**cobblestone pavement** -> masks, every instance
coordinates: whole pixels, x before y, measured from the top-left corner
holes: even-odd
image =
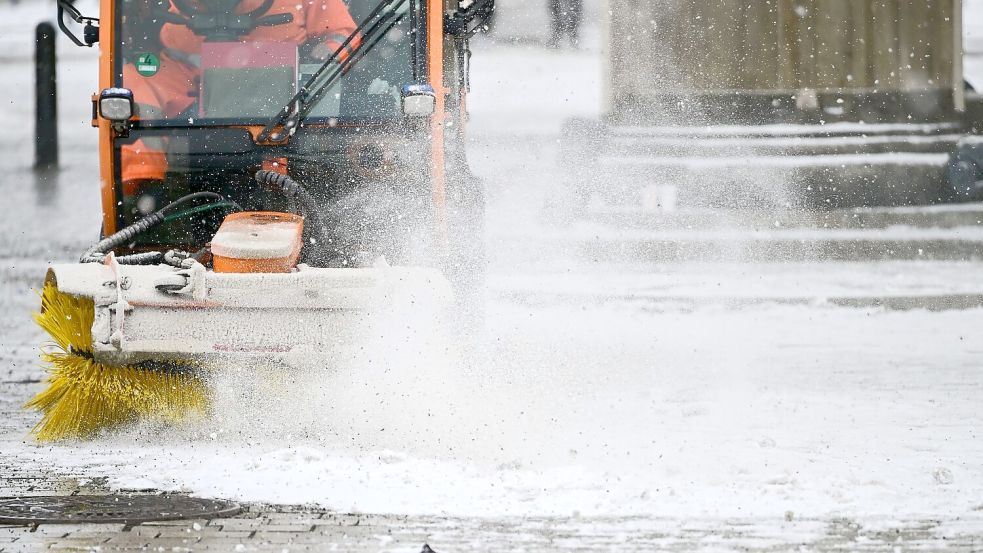
[[[347,514],[288,507],[250,506],[241,516],[227,518],[143,523],[138,525],[108,524],[41,525],[34,527],[0,527],[0,552],[62,551],[251,551],[290,552],[303,551],[418,552],[428,543],[437,553],[495,551],[771,551],[980,551],[983,547],[983,535],[967,528],[980,525],[934,521],[899,521],[835,519],[827,520],[686,520],[631,518],[601,519],[513,519],[499,520]]]

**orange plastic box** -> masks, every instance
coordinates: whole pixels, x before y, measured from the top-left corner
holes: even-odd
[[[281,273],[290,272],[298,262],[302,245],[303,217],[294,214],[274,212],[241,212],[228,215],[213,238],[211,244],[214,271],[221,273]]]

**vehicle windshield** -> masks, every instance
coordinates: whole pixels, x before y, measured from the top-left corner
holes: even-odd
[[[339,47],[342,61],[360,44],[358,35],[346,45],[345,41],[381,2],[376,0],[123,0],[117,12],[118,45],[116,85],[133,90],[140,126],[266,123]],[[355,68],[344,73],[311,110],[306,120],[388,120],[400,116],[400,86],[414,81],[414,17],[403,17],[359,62]]]

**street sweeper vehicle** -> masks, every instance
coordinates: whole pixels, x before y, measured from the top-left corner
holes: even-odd
[[[100,92],[93,96],[93,125],[99,128],[102,212],[101,239],[81,255],[80,263],[52,265],[46,276],[38,322],[56,342],[42,354],[49,365],[48,387],[28,404],[44,414],[34,433],[41,440],[82,437],[140,418],[175,419],[207,408],[207,373],[216,358],[305,356],[330,352],[366,323],[365,313],[389,302],[453,301],[474,294],[483,272],[481,189],[466,165],[463,142],[470,38],[493,8],[492,0],[101,0],[99,19],[82,14],[67,0],[59,0],[59,26],[80,46],[100,45]]]

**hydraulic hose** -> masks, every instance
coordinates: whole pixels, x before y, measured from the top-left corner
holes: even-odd
[[[317,200],[305,189],[288,175],[268,170],[259,170],[254,177],[259,184],[276,189],[288,197],[301,205],[305,215],[311,219],[314,224],[314,229],[322,245],[331,244],[330,232],[322,217]]]
[[[182,197],[159,210],[120,230],[104,238],[85,251],[80,258],[80,263],[101,263],[105,258],[108,252],[133,240],[136,236],[165,221],[168,215],[182,205],[194,200],[206,198],[216,199],[220,202],[228,202],[222,195],[212,192],[196,192]],[[128,265],[145,265],[161,263],[165,255],[161,252],[145,252],[116,257],[116,261],[121,264]],[[233,202],[228,203],[238,209],[239,205]]]
[[[168,220],[177,208],[191,201],[207,198],[217,200],[217,203],[226,203],[233,208],[242,209],[237,204],[214,192],[198,192],[184,196],[121,230],[104,238],[86,250],[80,257],[80,263],[101,263],[109,252],[132,241],[135,237]],[[277,190],[289,199],[293,200],[300,204],[304,213],[314,224],[314,230],[321,244],[326,245],[331,243],[330,233],[318,208],[318,202],[308,191],[287,175],[267,170],[260,170],[255,175],[256,181],[260,184]],[[174,265],[181,263],[173,255],[169,256],[162,252],[153,251],[116,257],[118,263],[126,265],[146,265],[164,262]],[[172,216],[189,214],[197,212],[197,207]]]
[[[101,263],[109,251],[129,242],[138,235],[164,221],[166,214],[161,210],[145,217],[125,228],[104,238],[85,251],[80,258],[80,263]],[[117,257],[117,262],[121,264],[130,264],[137,265],[158,263],[162,257],[161,252],[148,252]]]

